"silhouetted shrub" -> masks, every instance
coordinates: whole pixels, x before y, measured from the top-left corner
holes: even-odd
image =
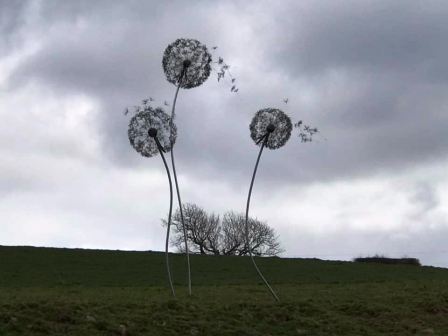
[[[408,265],[421,266],[421,265],[420,261],[416,258],[391,258],[379,255],[374,255],[376,256],[368,257],[358,257],[353,259],[354,262],[368,262],[373,263],[392,264],[403,264]]]

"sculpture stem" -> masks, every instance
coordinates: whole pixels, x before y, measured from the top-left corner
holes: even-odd
[[[167,271],[169,284],[172,292],[173,297],[176,297],[175,292],[172,281],[171,273],[169,263],[168,247],[169,243],[169,238],[171,222],[172,213],[173,199],[173,193],[172,182],[170,173],[165,157],[163,153],[164,151],[157,138],[155,138],[159,152],[162,158],[167,174],[169,182],[170,194],[170,203],[168,219],[167,230],[165,249],[165,254]]]
[[[187,263],[188,281],[188,285],[189,295],[191,296],[192,292],[191,283],[191,271],[190,264],[189,251],[187,239],[187,234],[185,225],[184,221],[183,210],[180,193],[177,177],[174,155],[174,145],[171,132],[170,134],[171,148],[171,160],[176,190],[181,220],[183,231],[185,248]],[[173,101],[170,122],[170,132],[172,131],[172,125],[174,121],[175,113],[175,108],[179,91],[183,78],[185,71],[183,70],[180,76],[179,82],[177,87]]]
[[[260,277],[270,292],[277,302],[280,301],[278,297],[267,281],[258,267],[252,254],[249,237],[249,226],[248,222],[249,214],[249,209],[252,190],[257,170],[261,155],[268,139],[269,135],[267,133],[264,137],[257,159],[254,170],[249,190],[246,208],[245,225],[247,249],[248,249],[250,257],[257,272]]]

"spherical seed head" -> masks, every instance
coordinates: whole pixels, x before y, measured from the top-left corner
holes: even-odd
[[[209,77],[211,70],[211,64],[212,58],[205,45],[194,39],[187,39],[181,38],[172,43],[165,49],[163,57],[162,64],[167,80],[174,85],[178,85],[180,77],[184,74],[180,83],[180,87],[186,89],[193,88],[201,85]]]
[[[148,131],[148,135],[153,138],[155,138],[157,135],[157,129],[151,127]]]
[[[253,118],[250,125],[250,134],[255,143],[262,144],[259,140],[267,134],[269,134],[265,146],[270,149],[276,149],[282,147],[289,140],[292,129],[292,124],[289,116],[279,109],[271,108],[265,108],[257,112]]]
[[[154,108],[147,106],[133,116],[130,121],[128,131],[128,136],[130,143],[135,150],[143,156],[150,157],[157,155],[159,152],[157,144],[154,138],[156,136],[162,147],[166,152],[170,151],[175,142],[177,135],[177,129],[174,123],[170,123],[171,119],[168,114],[165,113],[162,108]],[[170,133],[172,138],[172,142],[170,139]]]

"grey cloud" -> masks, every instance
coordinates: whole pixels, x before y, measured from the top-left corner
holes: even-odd
[[[271,54],[270,62],[280,67],[291,81],[308,83],[317,93],[316,104],[311,108],[303,106],[310,113],[324,115],[319,121],[329,140],[327,149],[334,154],[325,159],[332,167],[334,176],[396,171],[446,157],[447,139],[444,133],[448,123],[446,97],[448,69],[445,61],[448,54],[448,49],[443,41],[448,29],[445,23],[448,12],[448,7],[442,2],[431,2],[425,5],[400,1],[349,2],[330,2],[318,5],[310,2],[292,4],[296,9],[297,16],[284,13],[284,24],[277,25],[276,36],[283,36],[284,44]],[[327,175],[317,167],[326,163],[311,156],[311,166],[324,175]]]
[[[140,103],[141,99],[151,96],[156,97],[158,105],[163,105],[164,100],[171,101],[175,88],[166,82],[161,66],[161,57],[167,44],[178,37],[177,31],[160,27],[168,27],[177,20],[182,20],[190,11],[203,12],[201,2],[182,7],[175,3],[167,6],[137,2],[128,7],[111,6],[106,16],[96,17],[100,8],[85,8],[86,4],[76,5],[74,11],[71,5],[57,5],[55,9],[47,5],[41,10],[42,20],[47,22],[49,33],[42,49],[25,63],[14,75],[10,85],[16,87],[24,84],[31,80],[42,82],[61,93],[80,92],[99,100],[101,108],[97,128],[104,136],[104,152],[111,156],[117,164],[127,165],[127,161],[135,163],[134,154],[130,151],[126,133],[128,120],[121,115],[125,107]],[[189,36],[197,32],[203,33],[194,21],[186,24],[190,31]],[[76,16],[78,21],[62,20],[65,15]],[[192,125],[197,122],[193,116],[191,120]],[[196,111],[201,109],[193,105]]]
[[[343,2],[328,2],[317,5],[311,2],[293,4],[300,19],[295,19],[291,16],[285,15],[287,24],[282,27],[281,33],[287,38],[288,48],[275,56],[289,64],[288,71],[300,76],[306,73],[318,74],[332,69],[349,68],[363,68],[369,71],[415,72],[448,71],[444,61],[448,51],[443,41],[448,29],[445,23],[448,12],[446,4],[441,1],[431,1],[427,3],[410,3],[406,1],[372,1],[366,2],[347,1]]]
[[[7,54],[14,46],[18,42],[16,41],[19,37],[18,32],[25,22],[25,11],[28,5],[28,1],[15,1],[1,0],[0,3],[0,56]]]
[[[332,179],[390,171],[420,164],[446,155],[447,139],[444,135],[447,119],[441,111],[446,104],[444,83],[428,83],[426,73],[405,70],[420,69],[430,59],[432,66],[446,66],[440,61],[439,31],[446,29],[439,19],[445,8],[418,11],[416,7],[397,2],[392,4],[379,2],[365,6],[353,3],[349,6],[313,6],[309,3],[290,12],[275,28],[275,36],[286,36],[280,48],[271,48],[269,44],[253,43],[262,50],[258,52],[273,64],[269,67],[288,73],[285,81],[271,86],[257,86],[256,81],[269,82],[269,74],[241,72],[254,83],[253,87],[243,87],[240,97],[226,98],[227,91],[212,100],[203,100],[206,95],[216,96],[213,78],[197,89],[181,91],[178,109],[179,142],[176,147],[180,165],[188,174],[205,175],[215,179],[225,171],[230,179],[247,180],[257,149],[248,136],[248,125],[254,113],[263,106],[267,96],[276,97],[281,109],[284,90],[288,88],[293,111],[298,111],[294,120],[310,118],[328,140],[317,144],[299,144],[296,134],[284,149],[264,155],[263,162],[266,182],[283,183]],[[136,160],[126,137],[127,119],[121,115],[124,107],[138,103],[147,96],[155,96],[160,101],[170,101],[175,88],[166,82],[161,67],[163,49],[186,28],[199,33],[194,20],[205,19],[210,8],[202,3],[192,5],[200,14],[189,21],[184,14],[194,9],[183,6],[135,3],[126,7],[113,2],[104,16],[100,16],[102,5],[82,3],[74,5],[47,3],[41,10],[42,20],[57,33],[49,34],[44,48],[21,67],[12,79],[17,85],[34,78],[63,92],[79,91],[99,100],[101,108],[97,126],[104,138],[103,151],[118,165],[135,164]],[[310,84],[318,95],[313,107],[301,106],[294,95],[294,74]],[[199,36],[207,42],[214,38],[202,31]],[[175,8],[167,25],[166,15]],[[415,40],[411,50],[404,46]],[[175,21],[182,17],[185,22],[180,25]],[[247,63],[243,55],[233,55]],[[262,24],[257,29],[267,29]],[[296,14],[303,20],[295,20]]]
[[[410,198],[410,202],[413,206],[413,212],[409,214],[407,220],[412,223],[416,223],[428,227],[435,227],[446,226],[448,222],[447,220],[443,220],[443,216],[437,216],[440,203],[440,200],[434,185],[435,184],[428,181],[417,182],[414,191]]]
[[[434,186],[426,182],[422,182],[417,184],[415,193],[412,199],[417,204],[421,204],[424,211],[427,212],[432,210],[437,207],[441,203],[434,189]]]

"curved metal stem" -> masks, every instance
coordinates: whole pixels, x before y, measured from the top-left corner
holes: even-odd
[[[191,279],[191,273],[189,253],[187,238],[187,234],[185,225],[184,221],[183,210],[180,193],[177,177],[174,155],[174,145],[175,144],[171,143],[171,159],[172,167],[176,189],[177,196],[180,214],[183,231],[185,248],[187,263],[188,281],[188,285],[189,295],[192,296]],[[173,101],[171,114],[170,125],[170,132],[172,129],[172,125],[175,115],[175,108],[180,87],[185,72],[182,71],[177,87]],[[170,139],[172,143],[171,133]]]
[[[265,278],[258,267],[252,254],[252,251],[250,245],[249,234],[249,230],[248,219],[250,202],[252,190],[257,170],[261,155],[268,139],[269,133],[264,136],[263,142],[258,155],[253,174],[249,190],[246,208],[245,224],[246,238],[247,248],[249,252],[250,257],[257,272],[260,277],[270,292],[277,302],[280,301],[278,297]]]
[[[171,222],[173,202],[173,193],[172,182],[170,173],[165,157],[163,153],[164,151],[157,138],[155,138],[155,139],[157,143],[158,149],[163,161],[167,174],[169,182],[170,192],[170,203],[168,221],[166,238],[165,251],[165,255],[167,271],[169,284],[172,292],[173,297],[176,297],[175,292],[173,285],[170,268],[169,263],[168,249],[169,243],[169,238]]]

